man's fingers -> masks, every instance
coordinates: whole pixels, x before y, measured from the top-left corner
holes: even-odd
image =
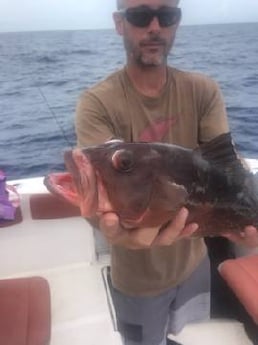
[[[149,248],[155,246],[166,246],[170,245],[177,240],[188,237],[194,233],[198,229],[198,225],[194,223],[186,225],[186,221],[189,213],[187,209],[183,207],[169,224],[163,228],[157,227],[153,227],[134,229],[125,229],[120,225],[118,216],[114,213],[106,213],[101,216],[99,224],[101,230],[111,245],[116,245],[123,246],[130,249],[140,249]]]
[[[178,237],[178,239],[187,238],[192,235],[198,230],[199,226],[197,223],[192,223],[187,225],[185,225],[187,226],[183,229]]]
[[[132,245],[138,248],[148,248],[150,247],[157,236],[159,232],[159,227],[154,227],[150,228],[141,228],[133,230],[130,234],[130,240]]]
[[[152,245],[171,245],[175,240],[183,238],[190,236],[193,232],[197,230],[198,226],[197,224],[190,224],[186,226],[186,221],[189,213],[187,209],[183,207],[178,213],[174,220],[168,224],[168,226],[163,229],[154,241]]]
[[[112,213],[107,213],[102,215],[100,219],[99,225],[101,230],[111,245],[115,245],[124,246],[130,249],[140,249],[149,248],[159,232],[159,227],[148,228],[130,229],[126,229],[120,226],[119,220],[116,214]]]
[[[133,230],[128,230],[122,227],[121,227],[118,216],[114,213],[104,213],[100,218],[99,225],[100,229],[108,241],[112,245],[116,245],[123,246],[129,249],[137,249],[145,247],[144,242],[140,236],[140,230],[146,233],[145,229]]]
[[[256,228],[252,226],[248,226],[240,233],[223,233],[223,236],[227,238],[229,240],[237,244],[245,246],[250,248],[254,248],[258,247],[258,233]]]
[[[100,217],[99,226],[101,230],[108,240],[111,241],[119,235],[121,231],[119,223],[119,220],[116,214],[114,213],[107,213],[105,214],[104,214]]]

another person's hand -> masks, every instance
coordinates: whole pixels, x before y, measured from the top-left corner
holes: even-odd
[[[250,248],[254,248],[258,247],[258,231],[255,227],[251,226],[246,226],[243,232],[236,234],[238,233],[224,233],[223,236],[238,245],[241,245]]]
[[[144,249],[156,246],[168,246],[180,239],[186,238],[190,236],[198,229],[198,225],[194,223],[186,225],[186,221],[189,213],[186,208],[182,208],[174,219],[165,227],[142,228],[130,230],[124,228],[120,226],[118,216],[114,213],[107,213],[101,216],[99,222],[99,227],[109,242],[109,244],[122,246],[131,249]]]

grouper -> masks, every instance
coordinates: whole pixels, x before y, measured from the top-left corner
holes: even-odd
[[[112,140],[99,145],[73,149],[65,151],[64,158],[67,172],[61,173],[53,173],[46,176],[44,182],[49,191],[80,207],[81,215],[86,218],[91,218],[107,212],[114,212],[118,215],[121,226],[132,231],[136,228],[157,226],[166,224],[171,221],[180,208],[184,206],[189,210],[188,223],[195,222],[200,225],[195,235],[202,236],[218,236],[223,232],[241,232],[246,225],[258,226],[258,175],[252,173],[243,161],[239,157],[230,133],[225,133],[194,149],[190,149],[175,145],[156,142],[151,143],[143,142],[126,142],[119,140]]]

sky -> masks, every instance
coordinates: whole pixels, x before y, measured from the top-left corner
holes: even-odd
[[[19,31],[60,30],[77,30],[94,29],[113,28],[112,13],[115,9],[116,0],[0,0],[0,32]],[[180,5],[183,11],[183,16],[182,25],[188,25],[218,23],[247,22],[258,22],[258,0],[181,0]]]

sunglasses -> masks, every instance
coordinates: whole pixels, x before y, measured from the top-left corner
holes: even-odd
[[[155,10],[150,8],[147,6],[141,6],[137,7],[133,7],[118,11],[127,19],[127,21],[131,24],[136,27],[142,27],[140,28],[148,27],[154,18],[155,17],[157,18],[159,23],[160,27],[168,27],[174,25],[180,21],[181,15],[181,9],[177,7],[171,7],[165,6]]]

